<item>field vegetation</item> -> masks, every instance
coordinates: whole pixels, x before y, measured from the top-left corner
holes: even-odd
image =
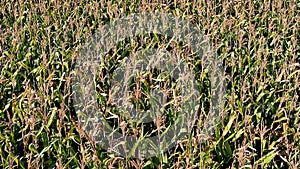
[[[11,0],[0,0],[0,164],[0,168],[295,168],[300,168],[300,47],[300,0],[232,0],[228,1],[212,0],[191,1],[187,0],[164,1],[128,0],[124,1],[106,0],[101,1],[85,0],[49,0],[43,1]],[[81,50],[92,35],[100,28],[118,18],[141,12],[162,12],[187,19],[204,34],[216,51],[223,64],[226,80],[226,102],[220,119],[214,127],[213,133],[204,139],[201,135],[202,121],[198,120],[189,136],[179,141],[174,148],[162,153],[158,156],[145,159],[122,157],[107,151],[87,137],[79,122],[72,100],[72,77],[75,73],[74,66]],[[102,88],[98,89],[98,103],[103,106],[107,98],[101,92],[107,92],[108,81],[100,81],[101,73],[109,74],[120,57],[143,39],[151,47],[160,46],[162,41],[166,41],[164,37],[148,34],[121,41],[109,59],[105,61],[107,67],[100,72],[98,82]],[[209,81],[206,73],[200,69],[201,62],[192,57],[190,63],[195,72],[201,93],[200,114],[206,115],[209,105]],[[137,134],[140,126],[136,125],[134,130],[128,128],[127,134]],[[189,51],[179,43],[174,45],[183,53]],[[173,122],[172,110],[166,119],[166,124]],[[158,130],[150,124],[146,130]],[[117,125],[118,121],[110,120],[110,125]],[[149,80],[149,73],[143,72]],[[166,76],[165,81],[171,81]]]

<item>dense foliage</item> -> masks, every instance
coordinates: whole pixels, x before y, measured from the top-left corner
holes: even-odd
[[[0,127],[0,168],[145,168],[300,168],[300,161],[300,78],[300,24],[300,1],[296,0],[261,1],[255,0],[235,0],[227,1],[211,0],[189,1],[185,0],[148,2],[143,0],[121,1],[105,0],[100,2],[87,0],[69,1],[54,1],[50,0],[37,2],[22,0],[12,1],[0,0]],[[159,156],[143,160],[120,157],[106,151],[86,137],[80,125],[72,104],[71,78],[74,73],[73,67],[80,50],[97,29],[117,18],[131,14],[145,11],[169,13],[189,20],[203,32],[222,59],[226,74],[227,97],[221,120],[215,127],[215,133],[203,141],[197,132],[201,129],[201,121],[194,125],[195,131],[187,138],[180,141],[173,149],[163,153]],[[205,84],[205,74],[200,72],[204,78],[198,82]],[[202,110],[207,111],[206,104],[202,104]]]

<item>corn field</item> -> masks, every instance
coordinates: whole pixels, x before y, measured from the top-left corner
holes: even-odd
[[[268,0],[192,1],[187,0],[163,1],[130,0],[122,1],[107,0],[99,1],[91,0],[55,1],[1,0],[0,6],[0,168],[162,168],[289,168],[293,169],[300,168],[300,17],[300,0],[284,0],[272,1]],[[224,69],[226,85],[224,108],[210,135],[203,136],[201,132],[203,128],[203,119],[209,110],[211,94],[209,75],[202,67],[202,61],[193,55],[188,46],[179,42],[174,42],[169,46],[165,46],[172,40],[155,33],[138,35],[124,39],[108,52],[102,65],[97,72],[94,81],[97,87],[97,95],[96,100],[106,119],[111,126],[125,125],[123,134],[143,137],[142,130],[154,131],[148,135],[160,134],[160,128],[166,128],[176,121],[176,100],[171,102],[168,110],[159,124],[149,123],[143,127],[127,118],[120,118],[116,107],[109,103],[110,80],[122,59],[141,48],[169,48],[185,59],[193,71],[200,92],[197,118],[189,134],[176,142],[173,147],[155,156],[143,159],[132,156],[122,156],[105,149],[87,135],[75,109],[74,104],[72,81],[75,74],[75,65],[83,48],[98,30],[117,19],[142,12],[155,13],[164,13],[187,20],[204,35],[214,49]],[[152,86],[164,86],[172,88],[175,79],[157,70],[151,72],[143,71],[127,86],[131,91],[130,100],[140,109],[146,109],[150,102],[144,93]],[[177,89],[170,89],[168,97],[181,93]],[[140,93],[135,93],[138,87]]]

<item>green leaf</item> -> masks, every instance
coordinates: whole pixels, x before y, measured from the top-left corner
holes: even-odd
[[[47,127],[48,129],[53,121],[53,119],[56,113],[57,109],[56,106],[52,111],[52,112],[49,119],[47,125]]]
[[[234,120],[235,120],[236,116],[231,116],[229,121],[224,130],[222,136],[224,137],[229,131],[231,127]]]
[[[29,147],[28,147],[30,151],[32,151],[38,154],[38,151],[33,144],[34,143],[30,143]]]
[[[269,153],[262,157],[257,161],[253,164],[258,165],[256,164],[261,163],[262,167],[263,166],[270,163],[278,153],[277,154],[276,150],[274,150],[270,152]]]

